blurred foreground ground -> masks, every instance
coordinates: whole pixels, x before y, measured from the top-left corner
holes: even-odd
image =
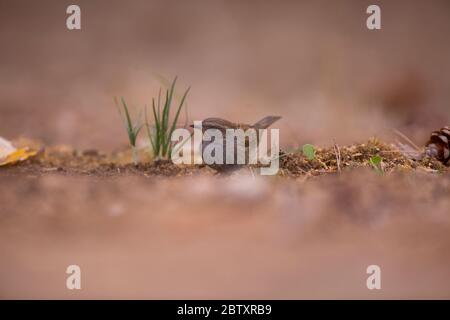
[[[113,178],[97,178],[85,176],[69,176],[53,173],[37,176],[0,176],[0,253],[0,298],[450,298],[450,197],[450,176],[422,173],[394,174],[382,177],[369,170],[357,169],[339,176],[331,175],[306,181],[277,177],[253,178],[244,174],[227,177],[204,176],[164,178],[127,175]],[[65,288],[66,269],[69,264],[78,264],[82,270],[82,291],[70,291]],[[382,291],[369,291],[366,287],[366,267],[373,263],[382,268]]]

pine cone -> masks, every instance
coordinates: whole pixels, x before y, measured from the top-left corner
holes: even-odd
[[[429,140],[426,145],[426,149],[425,152],[427,156],[433,157],[437,159],[442,162],[445,166],[450,159],[450,126],[446,126],[440,130],[432,132],[431,136]]]

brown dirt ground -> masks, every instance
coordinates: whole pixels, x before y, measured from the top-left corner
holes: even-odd
[[[282,156],[280,174],[275,177],[252,176],[247,169],[229,176],[216,175],[207,167],[176,167],[166,161],[136,166],[123,164],[121,153],[107,155],[93,150],[80,152],[65,148],[49,148],[34,159],[14,166],[0,168],[0,298],[366,298],[450,298],[450,214],[450,176],[447,168],[430,159],[414,162],[393,151],[391,146],[372,140],[365,144],[341,148],[341,174],[337,174],[336,160],[333,149],[318,150],[316,161],[307,161],[299,153]],[[78,264],[82,271],[82,291],[66,290],[66,269],[69,264]],[[382,290],[369,291],[366,287],[366,267],[373,263],[382,268]],[[373,154],[383,155],[385,175],[379,175],[366,163]]]
[[[84,175],[104,177],[125,175],[164,176],[177,176],[205,174],[210,174],[215,170],[196,165],[189,166],[183,165],[175,165],[169,161],[144,161],[135,166],[130,163],[129,155],[126,151],[107,154],[97,150],[78,150],[66,147],[53,147],[47,148],[39,147],[40,151],[37,156],[22,163],[4,167],[0,172],[7,175],[22,174],[40,175],[50,173],[57,173],[69,175]],[[399,171],[408,171],[417,170],[432,173],[449,173],[449,168],[433,158],[425,158],[420,161],[414,161],[403,155],[392,145],[383,143],[374,138],[365,143],[339,147],[341,159],[338,167],[337,155],[334,147],[316,149],[316,159],[309,160],[299,152],[285,152],[281,151],[279,176],[292,177],[307,176],[307,177],[338,173],[362,167],[372,167],[368,160],[377,154],[383,158],[382,169],[387,174]]]

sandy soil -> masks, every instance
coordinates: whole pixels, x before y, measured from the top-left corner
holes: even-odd
[[[114,174],[88,174],[63,169],[49,170],[26,164],[0,171],[0,253],[0,298],[330,298],[450,298],[449,248],[450,244],[450,175],[417,170],[380,176],[368,167],[355,168],[339,174],[264,177],[250,175],[246,169],[229,176],[215,176],[209,168],[197,168],[186,174],[153,174],[143,167]],[[82,291],[66,290],[66,267],[72,264],[80,265],[82,272]],[[382,272],[382,290],[369,291],[366,287],[366,267],[372,264],[380,265]]]

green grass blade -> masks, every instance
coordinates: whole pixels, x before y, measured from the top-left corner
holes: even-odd
[[[167,89],[166,94],[166,98],[163,109],[163,117],[161,123],[161,139],[162,151],[162,155],[165,156],[167,151],[166,150],[165,145],[166,147],[166,140],[168,124],[169,114],[170,109],[169,98],[169,92]]]
[[[168,105],[169,93],[170,92],[166,91],[166,96],[162,112],[161,128],[164,133],[165,131],[165,125],[167,121],[166,122],[166,118],[168,118],[168,112],[169,110]]]
[[[155,143],[154,143],[150,128],[149,124],[148,123],[148,119],[147,104],[145,107],[145,112],[144,110],[145,116],[145,125],[148,138],[151,144],[153,153],[155,152]]]
[[[157,104],[158,110],[158,118],[160,118],[160,108],[161,96],[162,88],[159,89],[158,100],[158,106]]]
[[[124,127],[128,132],[128,128],[126,120],[120,108],[119,103],[116,96],[115,98],[114,96],[114,102],[120,117]]]
[[[137,137],[139,132],[143,125],[142,120],[142,110],[140,110],[136,121],[133,127],[133,133],[135,137],[136,139]]]
[[[164,131],[163,151],[163,155],[166,156],[168,151],[169,151],[168,146],[170,145],[171,131],[167,131],[169,128],[169,122],[170,110],[176,85],[177,77],[175,77],[169,90],[167,96],[164,113],[165,114],[164,121],[164,128],[163,133]]]
[[[152,107],[155,124],[155,128],[156,132],[155,137],[155,148],[154,150],[155,156],[159,156],[161,145],[161,125],[159,116],[156,111],[155,101],[156,100],[152,99]]]
[[[128,128],[132,128],[133,127],[130,115],[128,109],[127,105],[123,97],[121,99],[125,113],[126,117],[127,125]]]
[[[180,113],[182,107],[189,91],[190,91],[190,87],[189,87],[184,94],[182,98],[179,106],[174,119],[172,123],[172,125],[168,133],[168,138],[166,144],[170,146],[171,142],[171,136],[176,127]],[[166,150],[168,147],[169,146],[166,146]],[[169,148],[170,150],[170,147]]]
[[[135,144],[136,144],[137,138],[138,135],[140,131],[143,127],[145,125],[141,124],[140,125],[135,127],[133,131],[134,139]]]
[[[175,77],[175,78],[171,85],[169,90],[167,91],[166,98],[165,110],[166,114],[165,119],[165,125],[166,125],[165,129],[169,128],[168,127],[169,120],[170,110],[172,103],[174,92],[175,87],[177,79],[177,77]]]
[[[175,77],[173,82],[170,88],[169,93],[168,102],[167,104],[170,111],[170,108],[172,101],[174,93],[175,85],[176,85],[177,77]]]
[[[128,107],[126,103],[124,98],[122,97],[121,99],[125,113],[126,123],[127,131],[130,143],[133,146],[135,146],[136,142],[136,138],[135,129],[132,122],[131,117],[129,113]]]

